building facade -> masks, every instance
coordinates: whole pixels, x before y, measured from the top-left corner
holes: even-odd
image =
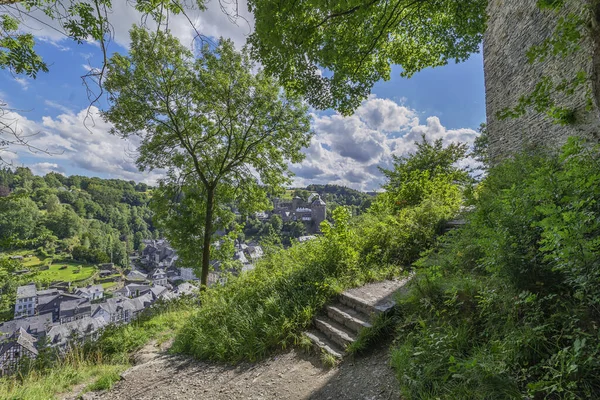
[[[568,0],[558,16],[555,11],[540,10],[537,0],[496,0],[488,2],[488,26],[484,40],[484,63],[486,94],[487,122],[490,155],[493,161],[500,160],[508,155],[532,146],[557,147],[564,143],[569,136],[577,135],[597,140],[600,132],[600,60],[599,7],[592,7],[596,0]],[[592,90],[589,97],[585,87],[580,87],[574,94],[555,93],[557,104],[573,111],[574,122],[561,126],[544,114],[531,111],[519,118],[500,119],[497,114],[508,108],[516,106],[520,97],[531,93],[543,75],[551,77],[553,81],[572,80],[578,71],[585,71],[588,80],[587,85]],[[539,45],[552,35],[559,19],[570,13],[581,16],[590,21],[587,33],[581,41],[579,50],[566,58],[550,57],[542,62],[529,62],[527,52],[532,46]]]

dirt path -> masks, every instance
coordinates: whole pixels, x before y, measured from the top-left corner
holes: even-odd
[[[102,393],[87,393],[84,399],[134,399],[138,400],[181,399],[224,400],[242,399],[253,400],[343,399],[352,400],[399,399],[398,384],[389,365],[389,345],[383,345],[368,355],[354,359],[346,359],[340,366],[333,369],[324,369],[316,357],[304,354],[295,349],[282,353],[256,364],[243,364],[234,367],[194,361],[183,357],[162,354],[155,357],[150,356],[141,364],[124,373],[124,379],[115,385],[111,391]]]

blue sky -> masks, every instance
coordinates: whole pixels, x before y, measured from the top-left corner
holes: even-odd
[[[467,62],[422,71],[409,79],[400,77],[400,68],[394,67],[390,81],[376,83],[369,99],[351,117],[343,117],[332,111],[316,112],[313,116],[313,126],[316,133],[303,164],[291,166],[296,175],[295,184],[302,185],[313,183],[337,183],[364,190],[376,189],[382,181],[376,166],[390,167],[392,154],[404,154],[414,149],[414,140],[424,134],[432,139],[440,137],[447,141],[473,141],[478,125],[485,121],[485,98],[482,56],[475,53]],[[12,111],[10,116],[23,134],[38,133],[31,141],[36,146],[51,151],[51,155],[40,153],[35,154],[16,148],[2,156],[17,165],[29,165],[37,175],[55,171],[69,175],[73,174],[138,180],[153,183],[160,175],[160,171],[141,173],[134,166],[136,140],[126,142],[109,134],[110,125],[100,119],[95,108],[88,113],[89,100],[81,78],[87,71],[85,66],[99,66],[100,52],[98,46],[91,43],[77,44],[67,40],[42,26],[32,30],[38,39],[37,50],[50,67],[50,73],[41,73],[36,80],[20,76],[16,77],[5,71],[0,72],[0,99],[4,100]],[[206,13],[197,15],[196,21],[209,35],[230,37],[240,46],[251,26],[234,26],[216,10],[209,9]],[[115,11],[115,37],[109,51],[126,53],[128,27],[139,18],[131,10]],[[184,43],[192,36],[183,28],[177,28],[175,33]],[[101,109],[107,106],[102,100],[96,106]],[[96,116],[92,122],[86,115]]]

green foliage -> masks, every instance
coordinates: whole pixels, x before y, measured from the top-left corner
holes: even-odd
[[[148,194],[136,192],[136,183],[117,180],[107,180],[77,176],[57,178],[56,174],[52,173],[42,177],[35,176],[26,168],[17,168],[14,172],[7,168],[0,171],[0,184],[12,191],[8,196],[0,198],[0,247],[6,249],[24,248],[39,249],[44,255],[53,254],[57,249],[71,254],[75,247],[80,247],[75,258],[88,262],[110,261],[112,253],[114,263],[124,266],[128,263],[126,243],[130,235],[135,234],[139,244],[142,239],[152,237],[151,233],[154,229],[151,219],[151,213],[147,205],[149,198]],[[83,252],[92,256],[82,256]]]
[[[475,208],[465,227],[448,235],[437,248],[418,262],[419,270],[409,293],[399,299],[401,320],[397,327],[397,347],[393,353],[392,363],[397,371],[404,397],[408,399],[437,398],[479,398],[483,399],[536,398],[582,399],[595,398],[600,394],[600,378],[598,374],[600,346],[597,330],[600,295],[598,258],[600,231],[599,227],[600,167],[599,148],[571,138],[560,155],[524,153],[491,169],[476,191]]]
[[[256,56],[269,73],[278,77],[288,92],[304,95],[313,106],[320,109],[334,108],[348,115],[366,98],[375,82],[390,79],[391,65],[396,64],[402,67],[402,76],[409,77],[422,69],[444,65],[453,60],[457,62],[466,60],[471,53],[478,52],[485,27],[487,0],[439,1],[432,2],[397,0],[388,2],[368,1],[333,2],[324,0],[306,0],[290,2],[275,0],[249,0],[248,5],[255,18],[255,31],[249,38]]]
[[[473,148],[471,155],[475,158],[475,160],[483,164],[483,169],[487,169],[490,165],[489,146],[489,135],[487,129],[487,125],[483,122],[478,129],[479,134],[474,141]]]
[[[5,14],[0,16],[0,69],[6,69],[17,74],[26,74],[34,79],[39,71],[48,72],[48,67],[34,50],[34,38],[32,34],[23,34],[18,32],[19,21],[9,15]]]
[[[231,41],[221,39],[216,47],[203,46],[197,58],[172,35],[160,32],[150,33],[140,27],[131,30],[132,43],[128,58],[117,54],[111,58],[105,86],[110,94],[111,107],[103,116],[115,125],[113,132],[122,136],[137,135],[142,138],[137,164],[142,169],[166,168],[169,172],[153,195],[153,208],[166,236],[177,250],[182,263],[201,267],[201,283],[206,286],[210,259],[210,249],[216,230],[227,227],[233,220],[232,203],[245,214],[268,208],[267,193],[282,192],[284,184],[289,183],[289,162],[300,162],[304,156],[300,150],[308,145],[311,134],[307,107],[297,98],[283,96],[277,83],[262,71],[255,72],[247,50],[236,51]],[[200,250],[203,260],[199,266],[197,254]]]
[[[326,221],[321,224],[322,236],[304,243],[296,243],[288,249],[270,252],[258,263],[255,269],[228,281],[225,285],[212,287],[201,294],[202,306],[177,337],[173,349],[203,359],[234,362],[260,359],[276,349],[304,341],[299,335],[302,329],[308,326],[317,312],[335,295],[348,288],[397,274],[417,257],[419,253],[432,243],[441,220],[449,218],[457,213],[460,202],[460,189],[456,183],[451,183],[449,177],[460,176],[459,172],[449,168],[445,173],[441,167],[435,169],[435,179],[425,170],[417,182],[430,185],[422,194],[419,202],[402,207],[380,208],[353,220],[350,211],[342,206],[333,210],[333,225]],[[416,155],[399,161],[409,165],[422,165],[417,160],[427,159],[438,165],[437,158],[445,159],[447,152],[442,147],[431,153],[424,144]],[[412,176],[407,176],[403,184],[413,184]]]

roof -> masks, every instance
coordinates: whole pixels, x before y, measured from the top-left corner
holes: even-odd
[[[104,292],[104,290],[102,286],[100,285],[91,285],[91,286],[80,288],[77,289],[76,293],[81,293],[90,294],[96,292]]]
[[[17,289],[17,299],[21,298],[34,297],[37,295],[37,290],[35,284],[28,284],[30,285],[19,286]]]
[[[156,285],[150,289],[153,295],[157,298],[161,296],[167,289],[166,287],[160,285]]]
[[[64,344],[74,337],[81,337],[87,335],[100,329],[105,325],[105,321],[101,318],[83,317],[85,318],[54,326],[48,331],[48,342],[53,345]]]
[[[176,288],[177,293],[182,294],[192,294],[199,289],[195,286],[187,282],[186,282],[177,286],[177,290]]]
[[[60,307],[60,317],[73,316],[85,312],[91,311],[91,304],[89,299],[77,299],[73,300],[69,300],[61,302]]]
[[[133,270],[127,275],[127,279],[132,280],[143,280],[147,279],[147,275],[137,270]]]
[[[106,311],[110,314],[113,314],[122,310],[126,310],[135,311],[135,306],[131,299],[125,298],[112,298],[104,302],[97,304],[92,315],[93,317],[98,311],[98,309],[102,309]]]
[[[11,335],[19,329],[24,329],[29,332],[43,334],[52,323],[52,315],[50,314],[36,316],[7,321],[0,324],[0,340],[4,339]]]
[[[142,294],[150,290],[152,288],[151,287],[147,285],[137,284],[128,284],[122,288],[115,291],[114,293],[121,294],[122,294],[128,297],[139,292],[138,294]]]
[[[152,297],[150,293],[147,293],[143,295],[130,300],[130,301],[133,306],[134,312],[139,312],[146,308],[147,307],[152,303]]]
[[[317,199],[310,204],[313,206],[324,206],[327,204],[319,197],[317,197]]]
[[[159,268],[158,268],[153,272],[152,276],[155,277],[159,275],[165,275],[165,274],[164,270],[163,270]]]
[[[16,343],[35,355],[39,354],[35,346],[36,339],[25,331],[22,327],[17,330],[11,336],[5,339],[4,343],[0,343],[0,354],[2,354],[12,347]]]
[[[37,291],[37,294],[38,298],[44,296],[55,296],[65,292],[55,288],[51,288],[53,289],[49,289]]]

